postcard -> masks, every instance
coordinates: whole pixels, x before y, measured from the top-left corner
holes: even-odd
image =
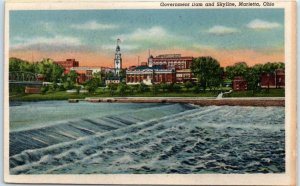
[[[4,118],[4,177],[6,183],[92,184],[213,185],[295,185],[296,179],[296,30],[295,1],[94,1],[25,1],[7,1],[5,5]]]

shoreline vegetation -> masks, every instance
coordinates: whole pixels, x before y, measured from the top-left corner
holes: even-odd
[[[127,92],[121,95],[121,94],[117,92],[113,95],[107,90],[103,89],[99,89],[92,93],[68,93],[64,91],[57,91],[49,93],[33,94],[14,94],[9,97],[9,101],[13,102],[24,101],[38,101],[61,100],[86,100],[90,98],[94,98],[97,100],[88,100],[91,102],[132,102],[139,103],[143,102],[164,103],[191,103],[205,106],[208,105],[225,105],[266,106],[284,106],[285,89],[270,89],[267,93],[267,90],[261,90],[261,92],[257,92],[253,95],[252,91],[239,91],[224,95],[222,99],[216,99],[220,91],[208,91],[197,93],[191,91],[169,92],[158,92],[154,94],[150,91],[146,92],[131,94]]]

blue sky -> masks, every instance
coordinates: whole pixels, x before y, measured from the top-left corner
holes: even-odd
[[[11,56],[14,55],[26,58],[25,54],[30,52],[37,56],[46,55],[51,58],[59,56],[67,58],[73,54],[77,56],[86,63],[84,56],[90,60],[99,55],[98,63],[108,64],[114,49],[117,37],[122,40],[121,47],[123,54],[128,57],[128,63],[136,56],[142,56],[146,54],[148,49],[159,54],[160,51],[167,52],[174,52],[192,55],[205,55],[205,50],[209,54],[228,52],[232,52],[232,55],[242,55],[240,51],[248,51],[243,54],[253,55],[255,53],[259,55],[263,55],[263,59],[271,54],[270,60],[275,60],[274,55],[283,57],[284,39],[284,9],[278,9],[191,9],[181,10],[170,9],[166,10],[73,10],[63,11],[59,10],[43,11],[10,11],[10,48]],[[251,56],[245,56],[246,60]]]

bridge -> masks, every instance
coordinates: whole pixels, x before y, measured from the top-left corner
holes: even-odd
[[[11,71],[13,72],[9,72],[9,84],[26,85],[40,85],[40,86],[44,83],[38,79],[38,74],[29,72],[21,71]]]

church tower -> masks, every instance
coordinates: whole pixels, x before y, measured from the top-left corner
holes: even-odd
[[[122,68],[122,59],[120,50],[120,46],[119,45],[120,39],[117,39],[117,44],[115,54],[114,64],[115,72],[116,76],[119,76],[120,71]]]

